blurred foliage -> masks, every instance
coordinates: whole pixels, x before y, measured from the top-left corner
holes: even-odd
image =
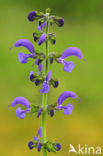
[[[28,52],[23,48],[13,48],[10,52],[9,49],[18,39],[23,38],[29,39],[33,43],[32,33],[36,29],[37,25],[36,23],[31,23],[27,21],[27,14],[33,9],[44,11],[48,7],[52,8],[52,13],[59,16],[63,16],[65,20],[65,24],[63,28],[52,27],[51,30],[56,32],[57,40],[56,46],[50,46],[50,51],[56,51],[59,53],[63,52],[65,49],[71,46],[75,46],[81,49],[83,53],[84,57],[87,61],[87,63],[74,57],[67,58],[75,62],[75,68],[72,73],[67,73],[62,70],[63,66],[55,63],[49,67],[53,72],[53,77],[58,78],[60,82],[60,86],[56,89],[51,88],[50,92],[48,96],[48,104],[49,104],[57,100],[58,96],[64,91],[69,90],[76,92],[82,101],[67,99],[64,104],[72,103],[74,108],[72,115],[68,116],[63,115],[63,113],[56,113],[55,117],[51,119],[48,115],[47,124],[47,134],[48,138],[58,141],[62,143],[62,150],[59,155],[62,156],[67,156],[69,145],[70,143],[77,147],[77,143],[83,145],[85,144],[93,146],[102,146],[103,134],[102,136],[103,128],[103,112],[102,114],[103,106],[102,102],[103,100],[102,90],[103,88],[103,74],[102,70],[103,66],[103,23],[102,19],[103,11],[103,0],[85,0],[87,1],[79,0],[71,0],[65,1],[58,0],[54,1],[46,0],[43,1],[31,0],[14,1],[10,0],[9,1],[5,0],[6,1],[0,1],[0,71],[1,72],[0,79],[0,122],[1,120],[0,135],[1,142],[0,151],[0,155],[5,156],[13,156],[34,155],[38,156],[42,154],[36,152],[36,150],[30,151],[27,147],[27,142],[32,139],[35,135],[41,123],[41,118],[37,119],[32,116],[27,117],[23,120],[18,119],[15,114],[15,108],[8,108],[8,106],[16,96],[23,96],[27,98],[30,102],[35,103],[41,103],[41,98],[43,97],[39,93],[39,88],[35,86],[28,80],[29,72],[32,70],[37,70],[37,67],[32,68],[32,63],[31,59],[27,64],[23,65],[18,62],[17,53],[21,51]],[[44,49],[44,44],[39,48]],[[35,42],[34,44],[35,48],[38,48]],[[54,155],[53,153],[48,155]]]

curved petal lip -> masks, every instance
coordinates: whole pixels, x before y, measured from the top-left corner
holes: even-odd
[[[22,97],[17,97],[12,101],[11,106],[13,107],[17,105],[17,104],[21,104],[25,106],[26,108],[30,108],[30,103],[26,98]]]
[[[26,48],[34,55],[35,55],[35,50],[33,45],[29,40],[25,39],[21,39],[17,41],[14,45],[16,47],[21,47],[22,46]]]
[[[74,92],[70,91],[66,91],[62,93],[59,97],[57,101],[58,105],[61,105],[65,99],[72,97],[70,98],[76,98],[77,96]]]
[[[64,59],[67,57],[71,56],[75,56],[80,59],[84,58],[83,57],[82,52],[80,51],[81,50],[75,47],[71,47],[67,49],[62,53],[61,58]]]

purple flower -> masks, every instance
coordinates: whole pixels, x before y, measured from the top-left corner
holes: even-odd
[[[48,71],[46,78],[47,79],[43,82],[42,87],[42,89],[38,92],[43,93],[48,93],[49,91],[49,81],[51,77],[51,71]]]
[[[28,20],[32,22],[33,20],[34,22],[34,18],[35,19],[37,15],[36,16],[36,11],[31,11],[28,15]]]
[[[46,41],[46,34],[44,32],[40,37],[38,43],[38,45],[40,45],[44,42]]]
[[[81,52],[78,48],[74,47],[71,47],[67,49],[61,54],[61,57],[57,59],[59,63],[64,64],[63,70],[67,72],[71,72],[75,66],[73,62],[72,61],[68,62],[64,60],[66,58],[70,56],[75,56],[80,59],[84,58],[83,57],[82,53]]]
[[[57,107],[55,107],[59,110],[65,109],[63,110],[64,114],[68,115],[72,113],[73,106],[71,104],[65,105],[67,106],[62,106],[63,101],[68,98],[71,97],[72,98],[76,98],[77,96],[74,92],[68,91],[66,91],[62,93],[59,97],[57,101]]]
[[[41,31],[42,31],[42,28],[45,27],[46,27],[46,22],[44,22],[44,23],[38,26],[38,30]]]
[[[39,59],[36,59],[35,62],[36,65],[38,65],[38,69],[40,73],[43,69],[43,64],[40,62],[39,64]]]
[[[16,97],[12,102],[10,106],[13,107],[19,104],[20,104],[26,107],[28,109],[24,110],[22,110],[19,106],[16,110],[16,113],[17,117],[23,119],[25,117],[25,113],[29,113],[31,108],[30,109],[30,104],[28,100],[26,98],[22,97]]]
[[[24,47],[28,49],[31,54],[27,54],[21,53],[23,52],[18,53],[18,58],[20,63],[27,63],[28,62],[28,58],[34,58],[35,54],[35,50],[33,45],[29,40],[23,39],[21,39],[17,41],[14,45],[16,47]],[[11,46],[11,48],[12,48],[12,47]]]

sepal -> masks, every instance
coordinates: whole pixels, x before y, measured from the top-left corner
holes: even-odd
[[[57,88],[59,84],[59,81],[57,80],[52,79],[51,78],[50,83],[54,88]]]
[[[62,27],[64,25],[64,21],[63,18],[55,16],[52,17],[54,21],[57,25],[58,27]]]
[[[57,59],[62,55],[55,52],[51,52],[49,55],[49,60],[51,65],[55,59],[56,62],[57,60]],[[58,63],[59,63],[59,62],[58,61]]]
[[[35,113],[39,111],[37,110],[39,110],[41,106],[40,105],[36,105],[32,104],[30,106],[31,108],[30,113],[34,114]]]
[[[48,38],[52,45],[53,43],[53,46],[56,42],[56,38],[55,33],[52,33],[48,35]]]
[[[41,37],[42,33],[41,31],[36,31],[34,32],[33,33],[33,38],[35,42],[39,41],[40,35]]]

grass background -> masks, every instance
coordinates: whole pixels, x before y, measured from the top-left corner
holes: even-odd
[[[76,149],[78,144],[92,146],[99,146],[103,147],[103,90],[103,21],[103,0],[85,0],[87,1],[77,0],[79,1],[73,0],[63,1],[59,0],[51,1],[47,0],[41,1],[32,0],[26,1],[22,0],[14,1],[11,0],[7,1],[8,0],[0,1],[0,74],[0,124],[1,122],[0,131],[0,155],[5,156],[22,156],[33,155],[37,156],[42,155],[42,152],[38,154],[36,150],[30,151],[27,147],[27,142],[33,138],[41,124],[41,117],[38,119],[30,115],[23,120],[18,119],[15,114],[15,108],[8,108],[8,106],[16,96],[23,96],[27,98],[30,102],[35,103],[41,103],[41,94],[38,93],[40,88],[36,87],[28,80],[29,72],[32,70],[37,70],[37,67],[32,68],[32,59],[27,64],[23,65],[18,62],[17,54],[21,51],[26,52],[25,48],[13,48],[11,52],[9,49],[18,39],[25,38],[29,40],[34,44],[35,48],[39,47],[33,42],[32,35],[37,26],[36,22],[32,23],[28,22],[27,18],[27,14],[32,10],[37,10],[44,11],[48,7],[52,8],[52,13],[59,16],[63,17],[65,21],[65,25],[61,28],[55,27],[54,26],[52,30],[56,32],[57,40],[55,47],[50,45],[50,51],[56,51],[61,54],[66,48],[73,46],[80,48],[83,53],[84,57],[87,61],[87,63],[74,57],[67,58],[75,62],[75,68],[71,73],[67,73],[62,70],[63,66],[55,63],[48,68],[53,71],[52,74],[54,77],[59,79],[60,83],[59,87],[56,89],[51,88],[48,97],[48,104],[57,100],[58,96],[64,91],[68,90],[73,91],[81,98],[81,103],[77,99],[75,100],[69,99],[65,101],[65,104],[72,102],[74,108],[73,112],[70,116],[66,116],[61,112],[56,113],[54,118],[50,118],[48,115],[47,124],[47,136],[48,138],[62,143],[62,149],[59,155],[62,156],[67,156],[68,154],[69,144],[74,145]],[[43,50],[44,46],[43,44],[40,48]],[[53,156],[55,154],[48,154]]]

